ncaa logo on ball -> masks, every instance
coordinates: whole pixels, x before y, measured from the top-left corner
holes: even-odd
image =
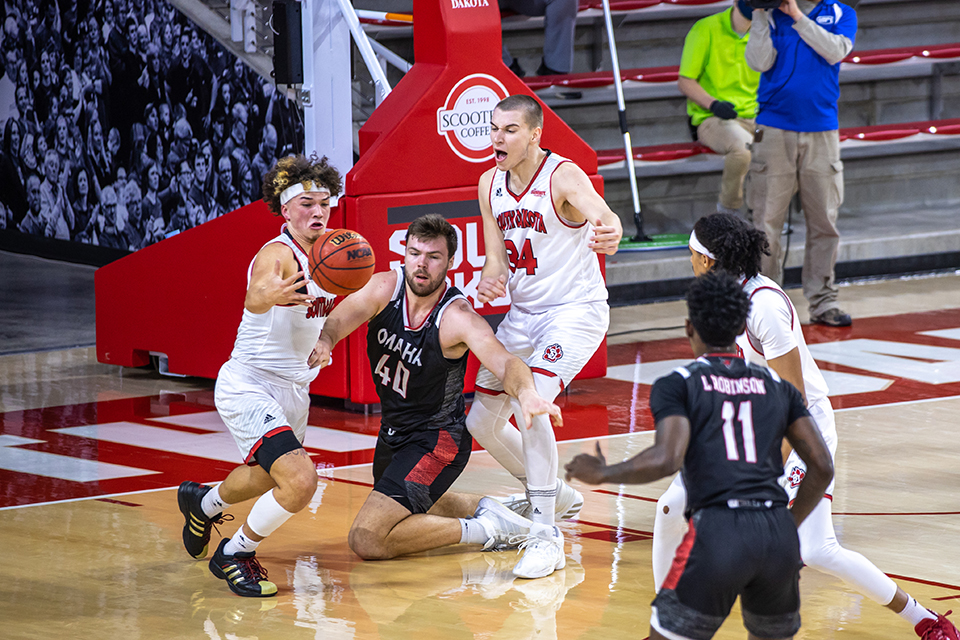
[[[557,361],[562,358],[563,354],[561,346],[558,344],[553,344],[545,348],[543,355],[543,359],[553,363]]]
[[[490,123],[492,112],[497,103],[508,96],[504,86],[495,78],[486,74],[472,74],[461,79],[450,91],[443,106],[437,110],[437,130],[439,135],[444,136],[451,150],[459,157],[469,162],[478,163],[490,160],[493,156],[492,144],[490,138]]]
[[[372,250],[368,247],[362,247],[355,249],[349,250],[347,253],[347,259],[352,261],[357,259],[364,258],[368,257],[372,255]]]

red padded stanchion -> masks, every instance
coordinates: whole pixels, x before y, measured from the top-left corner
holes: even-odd
[[[438,3],[431,0],[414,0],[414,65],[359,132],[361,159],[346,178],[346,197],[341,199],[346,226],[363,234],[371,243],[378,257],[378,271],[401,263],[406,225],[421,214],[436,212],[448,218],[461,233],[461,246],[451,274],[452,282],[469,296],[481,314],[504,314],[507,306],[480,305],[473,300],[484,256],[477,192],[478,176],[493,165],[489,131],[489,117],[497,101],[515,92],[532,95],[531,90],[502,63],[500,14],[494,1],[478,0]],[[597,154],[546,106],[542,145],[576,161],[602,190],[602,181],[597,174]],[[365,336],[363,328],[349,338],[350,362],[350,400],[361,404],[377,402],[365,352]],[[604,345],[582,374],[593,377],[605,374],[606,350]]]
[[[229,358],[240,322],[247,283],[247,270],[250,262],[264,243],[279,234],[282,219],[271,214],[263,202],[259,201],[152,245],[99,269],[95,275],[97,357],[100,362],[124,366],[142,366],[150,363],[150,352],[166,354],[170,372],[215,379],[220,366]],[[332,397],[347,397],[348,360],[345,347],[337,345],[331,366],[323,370],[311,386],[311,392]],[[342,208],[331,211],[330,228],[343,226]]]

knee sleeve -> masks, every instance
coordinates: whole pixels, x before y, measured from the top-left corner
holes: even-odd
[[[841,579],[859,592],[882,605],[887,605],[892,601],[898,587],[893,581],[862,555],[841,546],[836,537],[832,522],[831,504],[829,500],[823,499],[801,525],[798,532],[800,538],[801,556],[805,564],[820,571]]]
[[[253,532],[264,538],[270,535],[294,514],[284,509],[275,499],[273,488],[257,500],[249,513],[246,523]]]
[[[655,588],[658,592],[668,574],[676,552],[687,530],[687,524],[683,515],[686,504],[686,493],[678,475],[673,482],[658,500],[653,531],[652,552],[652,559]]]
[[[523,442],[520,432],[508,422],[513,410],[509,396],[505,394],[493,395],[477,393],[466,420],[466,425],[472,437],[500,464],[515,477],[526,484],[523,460]]]

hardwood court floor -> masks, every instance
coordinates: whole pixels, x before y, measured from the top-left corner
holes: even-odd
[[[92,348],[0,356],[0,544],[4,550],[4,576],[0,583],[0,638],[193,638],[204,639],[291,638],[638,639],[646,637],[652,588],[650,543],[655,501],[668,481],[641,486],[583,488],[587,502],[577,521],[564,524],[568,567],[545,579],[526,581],[511,578],[516,555],[453,547],[416,557],[384,562],[360,562],[344,541],[350,523],[369,491],[369,461],[378,418],[314,406],[306,445],[320,468],[321,480],[314,501],[263,544],[257,555],[281,590],[276,599],[239,599],[182,549],[174,486],[184,479],[219,481],[237,461],[235,447],[214,413],[210,381],[164,379],[146,370],[123,370],[96,363]],[[927,606],[941,611],[960,606],[960,469],[955,445],[960,419],[960,275],[855,285],[841,289],[842,303],[856,318],[853,330],[811,328],[807,336],[831,383],[840,437],[834,510],[837,534],[843,544],[864,554]],[[559,431],[561,463],[600,442],[611,461],[632,455],[653,441],[646,400],[652,378],[690,355],[678,329],[648,330],[682,325],[682,302],[614,309],[608,378],[575,383],[561,401],[568,425]],[[906,622],[830,577],[805,568],[801,578],[803,627],[797,638],[857,640],[915,637]],[[456,489],[501,496],[516,491],[511,478],[483,451],[475,453]],[[722,640],[745,637],[737,608],[716,637]],[[250,504],[232,508],[237,520],[221,526],[223,535],[232,534]]]

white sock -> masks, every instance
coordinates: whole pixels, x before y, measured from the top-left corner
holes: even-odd
[[[897,613],[914,627],[924,619],[936,619],[936,615],[921,605],[912,597],[908,597],[908,601],[903,610]]]
[[[683,514],[686,502],[686,496],[685,489],[678,475],[658,501],[653,530],[652,553],[653,576],[656,590],[659,591],[669,572],[678,547],[682,541],[687,529],[687,524]]]
[[[219,483],[204,495],[201,502],[201,508],[205,515],[209,518],[221,513],[232,505],[224,501],[220,495],[219,490],[222,483]]]
[[[461,525],[461,535],[460,544],[485,544],[492,534],[488,533],[478,519],[474,518],[458,518]]]
[[[557,488],[557,484],[540,487],[528,485],[527,489],[527,493],[532,507],[531,520],[536,523],[547,525],[553,525],[555,518],[555,512]]]
[[[253,541],[243,533],[243,528],[241,527],[227,543],[224,548],[225,555],[233,555],[238,552],[249,553],[254,552],[261,541]]]

